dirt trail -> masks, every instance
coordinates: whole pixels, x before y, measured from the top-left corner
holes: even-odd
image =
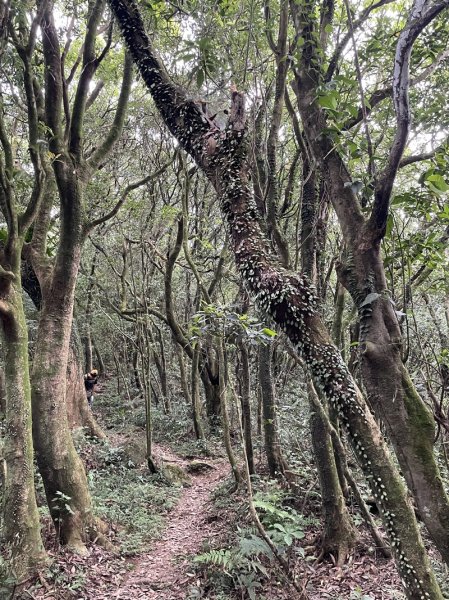
[[[204,541],[217,535],[218,523],[208,521],[208,503],[212,492],[229,472],[229,466],[224,460],[216,461],[206,460],[214,469],[203,473],[191,476],[191,486],[184,489],[177,505],[167,517],[167,527],[161,539],[155,542],[150,552],[136,561],[136,568],[127,575],[118,588],[111,593],[110,600],[128,600],[132,599],[153,600],[178,600],[186,597],[187,590],[194,582],[193,574],[188,571],[189,562],[187,557],[200,551]],[[159,446],[155,450],[156,458],[165,462],[186,468],[190,461],[180,459],[167,448]]]

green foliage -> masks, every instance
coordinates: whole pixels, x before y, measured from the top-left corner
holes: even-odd
[[[146,470],[137,470],[129,461],[123,448],[114,447],[107,442],[94,443],[78,440],[78,445],[93,467],[88,471],[88,478],[95,514],[113,525],[117,530],[117,541],[123,554],[132,555],[147,549],[150,541],[158,536],[164,524],[164,516],[175,504],[179,496],[179,487],[167,485],[166,481],[157,476],[150,476]]]
[[[242,528],[237,526],[237,536],[233,545],[226,548],[212,549],[193,558],[195,563],[209,567],[213,574],[221,573],[225,578],[220,582],[223,586],[227,585],[240,593],[242,598],[255,599],[257,590],[261,589],[263,581],[272,577],[271,569],[276,567],[276,561],[270,548],[254,528]],[[304,537],[304,526],[310,522],[292,508],[283,505],[286,497],[273,481],[264,491],[257,492],[254,502],[267,533],[279,552],[286,556],[294,550],[296,554],[303,555],[302,549],[295,544]]]
[[[262,322],[254,317],[245,313],[243,314],[235,311],[233,306],[221,306],[209,304],[204,304],[201,310],[196,312],[192,319],[190,326],[190,335],[193,340],[200,337],[211,333],[215,335],[221,335],[227,338],[230,343],[241,340],[253,346],[270,343],[277,334],[276,331],[264,326]]]
[[[57,491],[55,496],[52,501],[53,505],[52,510],[61,513],[59,514],[67,513],[73,515],[75,515],[69,503],[71,498],[60,491]]]

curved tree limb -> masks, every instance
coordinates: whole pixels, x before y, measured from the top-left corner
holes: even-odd
[[[396,49],[393,77],[393,95],[397,124],[395,136],[385,168],[378,180],[375,189],[375,195],[373,209],[368,222],[368,227],[375,236],[381,239],[385,232],[391,194],[397,172],[408,137],[411,120],[411,114],[409,102],[409,88],[410,84],[409,69],[411,52],[415,41],[424,28],[449,5],[449,0],[444,0],[427,8],[427,0],[415,0],[407,25],[400,34]]]

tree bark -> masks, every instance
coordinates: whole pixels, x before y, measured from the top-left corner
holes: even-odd
[[[283,476],[288,467],[282,452],[278,433],[277,402],[273,380],[272,371],[272,350],[271,346],[267,345],[259,347],[259,355],[258,359],[259,371],[259,383],[262,400],[262,416],[265,441],[265,450],[269,472],[272,477],[278,477]]]
[[[338,473],[332,440],[320,414],[314,408],[315,402],[310,400],[311,412],[310,425],[314,457],[319,477],[324,525],[321,542],[321,557],[331,554],[335,557],[337,565],[341,566],[345,561],[350,551],[354,546],[357,540],[357,535],[347,508]],[[307,388],[310,396],[317,394],[310,381]],[[316,397],[316,401],[321,401]]]
[[[5,433],[3,441],[4,478],[3,509],[2,547],[11,552],[10,570],[18,580],[35,573],[47,560],[40,533],[40,525],[34,487],[34,476],[30,385],[28,357],[28,331],[23,307],[20,268],[16,270],[13,280],[9,282],[0,281],[0,314],[3,344],[6,392],[5,413]],[[20,264],[20,258],[15,262]]]
[[[239,345],[241,359],[240,376],[240,387],[241,407],[242,421],[244,440],[249,471],[250,475],[255,475],[254,454],[252,439],[251,403],[250,392],[250,374],[249,355],[248,350],[242,341]]]

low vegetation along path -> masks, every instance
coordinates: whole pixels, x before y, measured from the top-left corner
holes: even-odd
[[[150,553],[140,557],[136,562],[136,568],[127,575],[120,585],[110,596],[113,600],[145,599],[152,600],[178,600],[185,597],[189,587],[195,583],[194,576],[189,570],[189,556],[200,552],[204,541],[218,535],[217,524],[208,520],[208,504],[212,492],[229,472],[229,464],[222,460],[214,461],[208,459],[207,462],[210,467],[190,475],[190,485],[184,489],[177,505],[168,516],[166,529],[161,539],[155,542]],[[158,461],[176,465],[188,471],[190,462],[177,457],[167,448],[158,446],[155,453]],[[202,462],[195,465],[201,467]]]

